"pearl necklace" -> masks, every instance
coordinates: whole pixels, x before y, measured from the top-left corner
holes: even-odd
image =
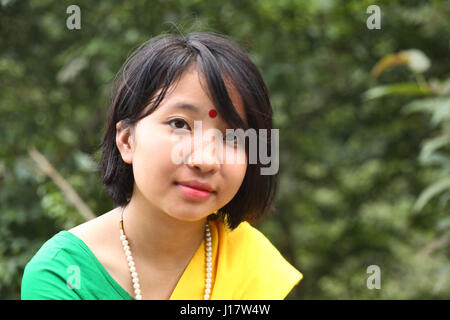
[[[120,225],[120,239],[122,243],[125,254],[127,261],[133,284],[135,296],[136,300],[142,300],[141,290],[139,282],[139,277],[136,268],[134,260],[132,256],[130,246],[124,231],[123,222],[123,214],[125,207],[124,207],[121,214]],[[206,269],[204,297],[204,300],[209,300],[211,291],[212,263],[211,235],[211,234],[208,222],[207,221],[205,228],[205,232],[206,248],[205,252],[206,262]]]

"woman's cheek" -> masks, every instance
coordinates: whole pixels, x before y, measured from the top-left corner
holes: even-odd
[[[170,151],[171,145],[171,131],[166,128],[166,126],[157,124],[152,122],[149,122],[147,127],[142,131],[141,138],[143,148],[143,152],[148,160],[151,161],[150,159],[164,160],[163,157]]]
[[[225,184],[226,184],[224,189],[229,202],[233,198],[238,191],[245,177],[247,166],[247,164],[223,164],[223,172]]]
[[[139,167],[139,171],[146,176],[151,175],[154,170],[160,166],[161,166],[163,158],[162,148],[167,148],[167,144],[162,141],[160,132],[158,132],[157,128],[153,128],[148,125],[144,126],[141,126],[139,131],[137,135],[137,140],[136,147],[134,155],[134,163]]]

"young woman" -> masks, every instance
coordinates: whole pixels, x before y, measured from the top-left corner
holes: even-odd
[[[284,299],[303,275],[290,264],[261,232],[251,225],[271,209],[277,185],[277,174],[261,175],[261,162],[249,163],[249,140],[246,135],[244,146],[230,139],[226,129],[266,129],[269,135],[257,135],[257,144],[271,150],[272,111],[266,86],[257,68],[245,53],[229,38],[218,33],[199,33],[182,36],[166,34],[157,36],[144,43],[129,57],[116,78],[116,94],[110,109],[99,167],[103,183],[117,207],[109,212],[67,231],[63,230],[46,242],[26,266],[22,282],[22,299]],[[209,129],[223,133],[223,144],[217,144],[215,136],[204,135]],[[220,154],[230,154],[245,161],[222,161]],[[200,143],[189,143],[194,135],[200,137]],[[194,121],[201,124],[200,131],[194,132]],[[181,156],[182,162],[174,160],[174,155]],[[183,152],[174,152],[181,144]]]

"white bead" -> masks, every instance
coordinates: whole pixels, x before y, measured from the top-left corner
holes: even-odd
[[[133,278],[137,278],[138,277],[138,273],[134,271],[132,271],[131,274]]]
[[[125,253],[125,255],[128,256],[126,257],[131,256],[131,251],[130,250],[126,250]]]
[[[209,257],[213,256],[211,255],[213,254],[209,251],[205,254]]]
[[[143,299],[142,298],[142,297],[139,293],[137,296],[136,294],[136,299],[139,300]]]
[[[211,287],[211,283],[206,283],[205,287],[208,289],[212,288]]]
[[[205,288],[205,293],[209,295],[211,292],[211,291],[208,287],[206,290]]]
[[[136,289],[134,290],[135,294],[136,295],[140,295],[141,294],[141,290],[140,289]]]
[[[211,278],[212,276],[212,275],[209,271],[206,276],[207,278]]]
[[[129,268],[130,270],[130,272],[136,272],[136,268],[133,266]]]
[[[139,283],[134,283],[133,287],[136,289],[140,289],[140,287]]]
[[[206,281],[206,283],[210,283],[213,281],[209,278],[207,278]]]
[[[210,296],[208,295],[210,294],[205,294],[204,297],[205,300],[208,300]]]
[[[127,259],[129,262],[133,262],[133,258],[130,254],[129,256],[128,254]]]
[[[209,262],[213,260],[212,259],[211,257],[207,257],[207,261]]]
[[[207,262],[207,267],[212,267],[212,262]]]
[[[206,270],[208,272],[212,272],[212,268],[211,267],[207,267]]]
[[[128,264],[130,268],[135,266],[135,265],[134,261],[129,261]]]
[[[127,246],[125,246],[122,248],[126,251],[131,249],[130,248],[127,244]]]
[[[132,282],[136,284],[140,283],[139,282],[139,279],[137,278],[132,278]]]
[[[207,247],[206,249],[208,252],[212,251],[212,248],[211,247]]]
[[[122,234],[120,237],[121,241],[122,241],[126,240],[126,236]]]
[[[129,244],[127,240],[123,240],[122,243],[123,246],[125,246]]]

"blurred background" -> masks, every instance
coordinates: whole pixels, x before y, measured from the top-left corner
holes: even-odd
[[[163,32],[215,31],[229,35],[247,51],[260,70],[269,88],[274,111],[274,127],[280,129],[280,186],[276,201],[276,211],[256,225],[305,277],[287,299],[450,299],[450,1],[330,1],[278,0],[112,1],[0,0],[0,299],[18,299],[24,266],[48,238],[63,229],[67,229],[112,209],[113,205],[102,185],[95,167],[109,105],[112,80],[127,57],[141,43]],[[379,267],[380,287],[370,289],[371,267]],[[79,29],[68,29],[77,23],[67,8],[74,4],[80,8]]]

